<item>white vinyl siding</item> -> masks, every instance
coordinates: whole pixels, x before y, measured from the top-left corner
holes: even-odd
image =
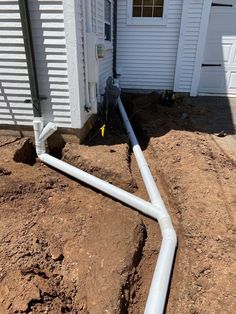
[[[45,122],[52,121],[56,122],[60,126],[71,126],[67,71],[67,62],[64,31],[64,26],[62,1],[57,1],[35,0],[29,0],[29,6],[35,55],[36,66],[37,70],[40,95],[48,98],[41,101],[42,111]],[[31,103],[25,103],[25,99],[30,99],[30,90],[28,74],[19,10],[18,1],[0,1],[0,34],[1,38],[0,51],[0,78],[1,82],[0,99],[0,124],[23,125],[32,125],[33,112]]]
[[[192,86],[194,69],[196,58],[197,49],[199,40],[199,33],[202,20],[203,16],[203,6],[204,0],[189,0],[191,1],[186,0],[184,3],[184,7],[182,19],[180,44],[178,50],[178,60],[176,70],[175,87],[175,91],[182,92],[190,92]]]
[[[104,44],[106,48],[105,55],[103,59],[98,59],[98,83],[99,89],[98,91],[100,95],[103,95],[105,91],[106,82],[109,76],[112,76],[113,60],[113,47],[112,42],[105,42],[105,4],[104,0],[92,0],[91,3],[93,31],[97,34],[98,43]],[[80,58],[80,70],[82,75],[80,77],[80,83],[83,87],[83,92],[82,90],[83,97],[81,97],[81,104],[85,106],[85,86],[84,49],[83,23],[83,16],[82,11],[78,12],[81,23],[81,27],[79,27],[78,32],[80,40],[79,50]],[[82,115],[82,122],[84,123],[87,118],[86,111]],[[111,15],[112,23],[112,27],[113,25],[113,0],[111,2],[112,6]],[[113,27],[112,28],[112,41],[113,39]],[[79,10],[82,10],[81,5]]]
[[[31,123],[33,115],[32,105],[24,103],[25,99],[30,98],[30,92],[25,54],[22,35],[18,3],[17,1],[12,1],[4,2],[0,1],[0,124],[9,124],[13,125],[24,124],[26,125]]]
[[[35,55],[39,86],[40,95],[48,97],[46,101],[44,99],[41,103],[42,109],[42,114],[46,122],[53,121],[60,126],[71,126],[70,100],[69,98],[67,70],[67,59],[64,26],[64,17],[62,0],[46,1],[48,0],[28,0],[29,4],[30,14]]]
[[[86,32],[85,25],[86,19],[83,8],[82,1],[58,0],[29,0],[29,6],[38,79],[40,95],[48,99],[41,101],[42,112],[45,122],[54,121],[59,127],[81,128],[91,115],[85,111],[86,95],[85,40],[84,34]],[[0,124],[17,125],[32,125],[33,115],[32,104],[24,101],[30,99],[30,88],[19,9],[18,0],[0,0]],[[97,34],[98,42],[106,46],[105,58],[98,60],[99,70],[98,78],[99,94],[104,93],[107,78],[112,75],[113,55],[112,42],[105,42],[104,25],[104,0],[92,0],[93,31]],[[113,22],[113,0],[111,16]],[[75,20],[71,22],[71,18]]]
[[[135,89],[173,89],[178,44],[183,0],[169,0],[167,11],[168,12],[166,25],[150,26],[135,26],[127,25],[127,0],[120,0],[118,3],[118,27],[117,50],[117,69],[119,74],[121,74],[120,83],[122,88]]]

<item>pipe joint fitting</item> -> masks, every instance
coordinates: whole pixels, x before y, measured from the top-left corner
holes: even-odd
[[[175,240],[177,243],[177,238],[176,233],[173,227],[170,216],[167,216],[159,220],[159,222],[162,234],[163,234],[163,238],[165,238],[167,240]]]
[[[57,125],[55,123],[49,122],[43,129],[39,136],[39,141],[41,142],[45,142],[57,129]]]
[[[43,118],[39,117],[35,118],[34,117],[33,124],[35,138],[35,142],[36,152],[38,156],[45,153],[45,151],[46,151],[44,142],[40,140],[40,134],[42,133],[44,125],[43,120]]]

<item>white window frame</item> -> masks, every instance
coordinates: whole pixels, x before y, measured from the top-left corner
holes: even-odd
[[[162,17],[133,17],[133,0],[127,0],[127,24],[130,25],[141,25],[151,26],[166,25],[167,23],[168,4],[169,0],[164,0],[163,15]]]
[[[104,10],[104,14],[103,19],[104,19],[103,36],[104,41],[103,44],[105,45],[105,49],[108,50],[112,50],[113,48],[113,0],[109,0],[109,1],[111,4],[111,40],[109,41],[110,40],[105,40],[105,22],[106,24],[105,17],[105,8]]]
[[[109,25],[110,26],[111,34],[110,33],[111,38],[109,39],[105,39],[105,41],[109,43],[110,42],[112,41],[112,23],[113,19],[112,16],[113,12],[112,7],[112,0],[107,0],[110,4],[110,13],[111,17],[110,15],[111,21],[109,22],[110,21],[106,21],[105,16],[105,8],[104,11],[104,39],[105,37],[105,24]]]

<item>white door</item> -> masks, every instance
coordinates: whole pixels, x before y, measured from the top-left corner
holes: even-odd
[[[199,89],[199,93],[228,94],[236,94],[236,0],[213,0],[211,11],[205,50],[202,67]]]

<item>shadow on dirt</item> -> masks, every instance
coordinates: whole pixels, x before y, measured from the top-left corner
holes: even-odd
[[[37,157],[36,153],[35,148],[32,141],[30,139],[26,139],[24,142],[15,153],[13,157],[13,160],[18,163],[23,163],[32,166],[36,163],[36,157]]]
[[[220,137],[235,134],[235,127],[231,110],[229,99],[225,97],[186,97],[184,98],[178,97],[170,104],[163,103],[159,94],[155,92],[145,95],[123,93],[122,100],[133,127],[143,149],[147,148],[150,138],[162,136],[172,130],[179,130],[193,132],[201,132],[210,134],[214,134]],[[93,146],[96,145],[112,145],[129,142],[128,141],[123,125],[119,116],[118,108],[111,108],[108,114],[108,121],[104,137],[102,137],[100,129],[103,124],[99,120],[84,142],[85,145]],[[235,105],[236,108],[236,100]]]

